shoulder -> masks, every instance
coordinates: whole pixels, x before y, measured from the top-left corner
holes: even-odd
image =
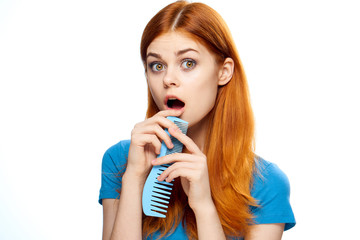
[[[128,153],[130,144],[130,140],[123,140],[115,144],[106,150],[103,156],[102,162],[102,166],[103,170],[110,167],[113,168],[117,168],[117,170],[121,170],[119,168],[125,164],[128,157]]]
[[[121,141],[107,149],[103,156],[102,162],[101,175],[101,185],[99,199],[99,203],[102,204],[102,199],[108,198],[111,199],[116,199],[119,195],[118,191],[121,187],[121,177],[123,172],[124,172],[128,156],[128,153],[130,144],[130,140]]]
[[[295,225],[295,220],[290,201],[290,183],[286,174],[275,164],[258,157],[256,160],[257,171],[255,172],[253,185],[251,194],[257,202],[258,206],[251,208],[255,216],[255,220],[258,224],[273,223],[285,223],[285,230],[289,229]]]
[[[130,144],[130,140],[123,140],[113,145],[109,148],[106,151],[104,155],[108,155],[116,157],[124,157],[124,155],[127,159],[128,153],[128,152]]]
[[[270,188],[273,190],[281,191],[290,192],[290,185],[289,180],[286,174],[281,170],[277,164],[267,161],[260,157],[256,157],[256,170],[254,175],[254,179],[253,192],[256,193],[260,190],[264,190],[264,188]]]

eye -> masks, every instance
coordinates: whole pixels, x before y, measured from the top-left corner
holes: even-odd
[[[195,67],[196,63],[194,60],[190,59],[185,59],[182,63],[182,67],[186,69],[191,69]]]
[[[152,71],[157,72],[162,71],[164,69],[164,65],[160,63],[156,62],[152,62],[154,63],[150,63],[149,66],[150,67]]]

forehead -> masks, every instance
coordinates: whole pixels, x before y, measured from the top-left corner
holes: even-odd
[[[147,53],[152,52],[163,54],[168,54],[175,53],[184,49],[191,48],[198,51],[199,53],[210,54],[206,47],[203,45],[198,41],[186,34],[179,32],[171,31],[173,32],[168,32],[161,35],[154,39],[149,46],[147,50]]]

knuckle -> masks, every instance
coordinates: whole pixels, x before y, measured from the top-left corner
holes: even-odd
[[[201,152],[200,155],[199,155],[201,160],[205,162],[207,162],[207,158],[205,154]]]
[[[161,135],[165,134],[164,131],[165,130],[158,125],[156,125],[154,129],[154,130],[157,134]]]
[[[140,123],[136,123],[133,128],[131,132],[131,136],[132,135],[137,133],[139,128],[140,128]]]
[[[133,128],[134,129],[140,128],[139,127],[140,123],[136,123]]]
[[[175,178],[177,175],[178,170],[176,169],[175,169],[168,174],[168,178],[171,179]]]
[[[170,155],[174,156],[173,157],[175,161],[178,160],[179,160],[179,159],[181,155],[182,154],[177,152]]]
[[[137,134],[138,135],[136,130],[134,128],[131,132],[131,137],[132,139],[136,138]]]
[[[207,167],[207,161],[205,157],[203,157],[199,158],[199,161],[198,161],[200,165],[205,167],[206,165]]]
[[[160,122],[163,117],[162,115],[154,115],[153,120],[157,121],[155,122]]]

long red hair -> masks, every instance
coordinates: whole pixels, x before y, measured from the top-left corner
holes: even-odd
[[[249,207],[257,204],[250,194],[255,166],[254,153],[254,120],[246,77],[242,65],[229,29],[220,15],[207,5],[200,3],[189,3],[185,1],[178,1],[167,6],[155,15],[146,26],[141,41],[141,56],[146,70],[146,58],[147,48],[154,39],[164,33],[171,31],[180,31],[187,34],[204,45],[207,49],[215,54],[220,64],[228,57],[233,59],[235,64],[233,76],[229,83],[224,86],[219,87],[215,106],[210,113],[210,123],[207,135],[204,153],[206,154],[212,195],[223,228],[227,236],[244,236],[247,232],[252,221],[252,215]],[[144,217],[143,226],[144,236],[148,236],[159,230],[162,236],[170,234],[181,221],[190,239],[197,239],[197,233],[195,216],[188,204],[187,197],[183,191],[181,185],[177,179],[174,188],[166,219],[160,218]],[[148,92],[148,107],[146,117],[151,117],[159,111],[149,91]]]

